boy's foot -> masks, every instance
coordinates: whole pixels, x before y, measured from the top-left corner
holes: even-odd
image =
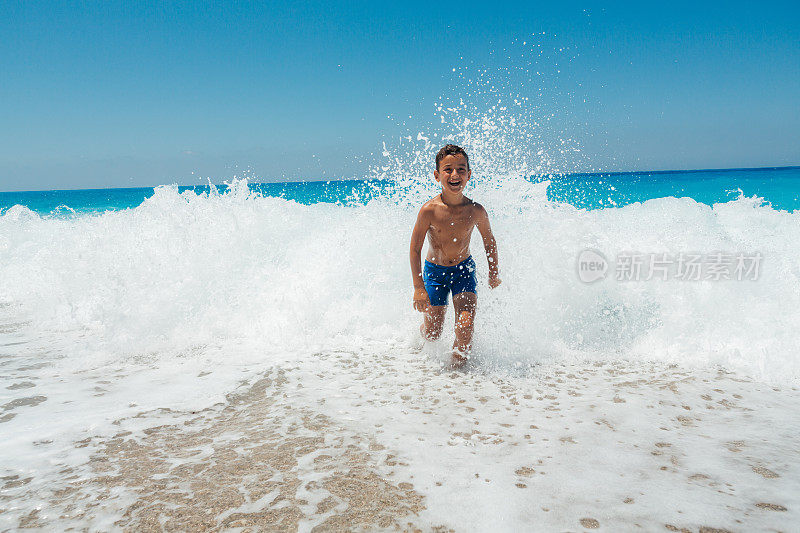
[[[461,351],[457,349],[453,349],[452,356],[450,366],[454,369],[459,369],[464,368],[468,361],[468,357],[461,353]]]
[[[425,339],[422,333],[421,328],[419,329],[415,328],[411,334],[411,338],[409,343],[412,349],[417,351],[421,351],[424,347]]]

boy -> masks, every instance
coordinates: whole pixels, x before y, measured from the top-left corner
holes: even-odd
[[[477,227],[482,237],[489,266],[489,287],[494,288],[500,284],[496,243],[491,230],[486,210],[479,204],[464,196],[463,192],[471,174],[467,153],[459,146],[448,144],[437,153],[434,177],[442,185],[442,192],[421,207],[412,234],[410,248],[410,261],[414,290],[413,303],[414,309],[424,313],[424,323],[419,327],[423,338],[432,342],[440,337],[447,307],[448,293],[452,292],[452,296],[456,317],[452,362],[453,368],[461,367],[466,361],[471,349],[474,317],[476,309],[476,283],[475,264],[470,255],[469,246],[473,228]],[[426,234],[430,245],[423,271],[421,267],[421,250]]]

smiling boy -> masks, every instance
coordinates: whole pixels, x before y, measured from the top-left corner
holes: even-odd
[[[424,313],[424,322],[419,328],[424,339],[432,341],[440,337],[448,301],[448,294],[451,293],[456,317],[452,361],[453,367],[460,367],[466,362],[471,349],[477,298],[475,264],[468,249],[473,228],[477,227],[482,237],[489,268],[489,287],[494,288],[500,284],[496,243],[491,230],[486,210],[479,204],[464,196],[463,192],[471,176],[468,156],[464,149],[449,143],[437,153],[434,177],[442,185],[442,192],[421,207],[412,234],[410,248],[410,261],[414,290],[413,303],[414,309]],[[421,249],[427,234],[429,246],[424,268],[421,268]]]

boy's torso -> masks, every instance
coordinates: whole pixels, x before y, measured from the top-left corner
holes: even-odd
[[[425,204],[432,209],[431,222],[427,232],[428,240],[430,245],[426,259],[432,263],[445,266],[455,265],[470,257],[469,245],[472,231],[475,225],[475,218],[476,204],[468,198],[464,197],[464,203],[456,206],[447,205],[442,202],[440,195]]]

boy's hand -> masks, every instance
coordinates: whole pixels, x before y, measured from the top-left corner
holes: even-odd
[[[417,288],[414,292],[413,301],[413,305],[414,309],[420,312],[427,312],[430,305],[429,297],[425,288]]]
[[[490,277],[488,281],[490,288],[494,289],[495,288],[501,284],[501,281],[499,277]]]

